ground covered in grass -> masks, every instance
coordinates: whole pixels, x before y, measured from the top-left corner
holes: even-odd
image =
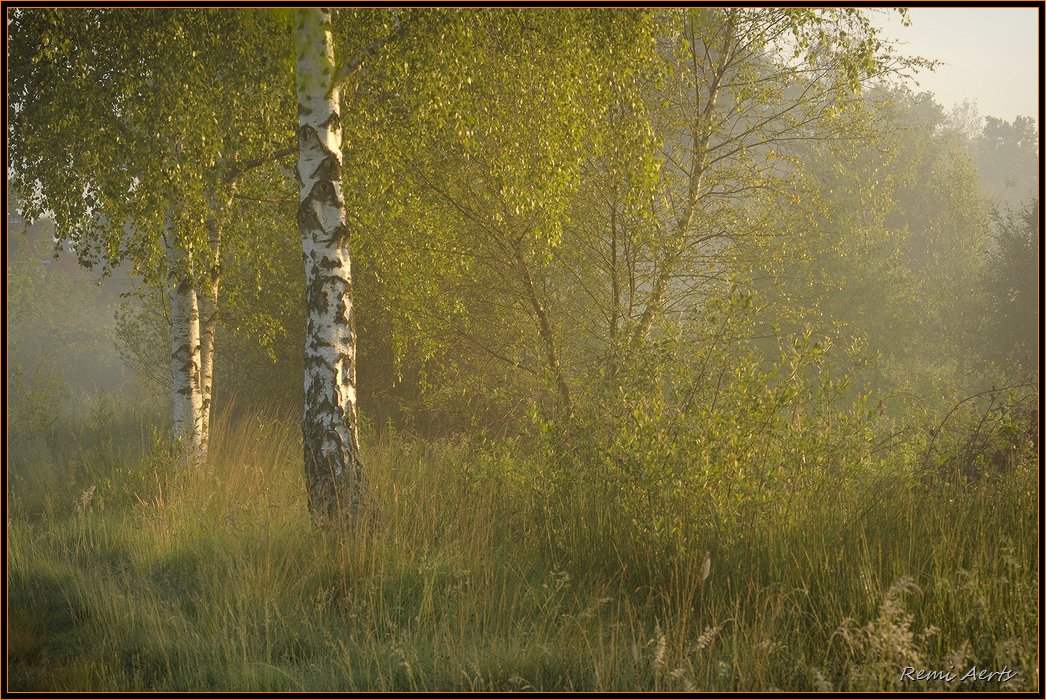
[[[652,485],[638,476],[631,482],[579,448],[565,458],[513,441],[422,440],[387,431],[366,436],[366,463],[380,519],[350,537],[321,537],[307,514],[295,416],[231,412],[218,422],[209,465],[193,473],[176,471],[151,426],[164,422],[133,407],[109,407],[58,428],[38,444],[22,444],[10,465],[8,517],[9,682],[11,690],[425,691],[568,690],[586,691],[797,690],[1033,690],[1038,688],[1037,460],[1026,453],[1006,470],[969,478],[920,477],[899,451],[884,451],[874,470],[822,479],[791,478],[747,484],[749,499],[733,511],[695,490],[721,488],[717,483]],[[1008,683],[902,680],[903,667],[964,672],[971,666],[1018,672]],[[690,509],[677,496],[692,492]]]

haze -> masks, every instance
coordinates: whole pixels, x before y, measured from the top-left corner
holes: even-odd
[[[918,90],[931,90],[946,109],[967,100],[975,102],[981,115],[990,115],[1011,121],[1018,116],[1034,116],[1038,121],[1038,68],[1041,54],[1037,37],[1038,10],[1031,8],[939,8],[910,8],[911,27],[903,27],[898,13],[891,11],[880,16],[880,25],[890,37],[900,41],[906,53],[944,62],[934,72],[924,71],[918,75]]]

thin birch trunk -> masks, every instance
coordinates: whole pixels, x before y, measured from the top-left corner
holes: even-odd
[[[219,312],[218,301],[220,282],[221,215],[231,206],[236,182],[232,182],[224,206],[212,196],[206,224],[208,233],[210,258],[206,286],[202,293],[197,294],[199,304],[200,322],[200,355],[202,410],[202,441],[205,454],[209,443],[210,429],[213,407],[213,380],[216,333]]]
[[[180,457],[187,466],[200,465],[206,457],[203,435],[203,398],[201,389],[199,312],[196,293],[191,276],[186,269],[186,254],[175,245],[173,230],[173,216],[168,216],[168,230],[165,239],[168,268],[169,291],[171,306],[171,359],[173,415],[173,438]]]
[[[205,289],[197,295],[199,308],[200,324],[201,412],[201,427],[202,441],[205,451],[209,443],[213,390],[214,351],[218,308],[217,300],[219,283],[215,276],[208,283]]]
[[[691,17],[689,40],[693,67],[695,98],[698,112],[693,123],[691,161],[687,197],[683,215],[677,220],[675,229],[667,250],[659,263],[660,268],[643,312],[632,338],[633,345],[645,340],[650,333],[657,318],[663,310],[669,285],[687,245],[688,235],[698,213],[712,132],[711,120],[718,98],[723,77],[733,57],[733,14],[729,20],[721,60],[715,65],[711,82],[708,87],[708,95],[702,110],[700,92],[701,84],[697,77],[700,73],[697,64],[698,50]]]
[[[513,252],[522,279],[526,288],[528,298],[533,312],[538,321],[540,334],[545,346],[547,360],[552,377],[555,382],[560,406],[564,410],[569,413],[572,406],[571,394],[565,378],[555,337],[550,318],[539,296],[525,259],[518,245],[512,245]]]
[[[299,158],[297,167],[300,189],[298,220],[303,246],[306,288],[307,324],[304,357],[304,406],[303,425],[304,459],[310,510],[319,522],[340,519],[352,525],[362,513],[365,487],[359,449],[356,386],[356,344],[353,316],[351,276],[345,206],[341,186],[342,154],[339,90],[332,80],[335,70],[330,11],[325,8],[299,8],[294,11],[296,64],[296,88],[299,106]]]
[[[609,349],[606,365],[606,381],[609,385],[613,383],[618,373],[619,365],[619,319],[621,312],[621,290],[618,245],[619,236],[617,215],[618,209],[618,195],[615,187],[611,200],[610,223],[610,276],[611,290],[609,329]]]

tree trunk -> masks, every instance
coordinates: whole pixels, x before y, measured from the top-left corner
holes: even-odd
[[[663,310],[669,285],[682,255],[686,248],[687,238],[697,213],[708,156],[708,150],[713,130],[711,120],[725,73],[732,59],[733,43],[733,18],[730,19],[720,61],[715,65],[703,110],[701,106],[699,71],[697,64],[698,49],[693,26],[693,13],[688,16],[690,21],[689,48],[693,63],[695,102],[697,111],[692,128],[691,164],[686,202],[683,215],[677,220],[674,234],[660,263],[660,268],[643,312],[632,338],[633,345],[640,343],[649,335],[657,317]]]
[[[611,198],[610,225],[610,274],[611,292],[609,322],[609,345],[606,362],[605,380],[608,386],[613,384],[617,376],[619,368],[619,318],[621,311],[621,294],[619,272],[618,235],[619,237],[617,216],[618,206],[618,197],[616,187]]]
[[[560,406],[564,410],[569,413],[572,407],[572,401],[570,391],[564,375],[562,365],[551,322],[547,312],[539,296],[525,259],[518,245],[513,243],[512,247],[521,277],[524,283],[531,307],[538,321],[540,334],[545,346],[547,360],[552,377],[555,382]]]
[[[194,466],[202,463],[206,456],[206,446],[203,437],[203,398],[201,387],[199,312],[196,293],[191,276],[186,268],[186,254],[175,245],[172,217],[168,217],[168,233],[165,240],[167,254],[169,290],[171,306],[171,354],[174,444],[181,461],[187,466]]]
[[[200,355],[202,410],[202,442],[205,454],[209,443],[210,429],[213,407],[213,379],[216,332],[218,317],[218,298],[220,283],[220,275],[221,215],[232,205],[232,199],[236,182],[232,182],[223,209],[217,198],[212,198],[206,223],[209,241],[210,262],[206,279],[206,288],[198,295],[200,322]]]
[[[201,406],[202,440],[205,451],[209,440],[212,408],[214,353],[218,306],[217,302],[219,282],[216,275],[209,280],[206,288],[197,295],[199,304],[200,328]]]
[[[304,461],[310,509],[315,519],[329,525],[340,520],[352,525],[362,513],[365,488],[359,451],[355,369],[356,351],[346,213],[341,186],[342,146],[338,87],[331,82],[335,72],[330,11],[325,8],[299,8],[294,11],[296,64],[296,88],[299,106],[298,155],[297,172],[300,184],[298,222],[302,239],[305,269],[307,324],[304,354],[304,408],[303,423]]]

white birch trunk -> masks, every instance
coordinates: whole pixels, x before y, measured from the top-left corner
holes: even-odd
[[[295,10],[296,89],[299,106],[299,157],[297,170],[300,186],[298,221],[302,239],[305,268],[307,323],[304,357],[304,408],[303,423],[304,461],[311,513],[319,520],[339,518],[350,524],[362,514],[365,489],[359,452],[355,370],[356,350],[346,212],[341,186],[342,154],[342,134],[339,110],[339,90],[331,84],[335,73],[330,12],[325,8],[299,8]]]
[[[201,439],[205,453],[209,442],[210,423],[212,407],[214,353],[217,318],[218,279],[213,277],[208,283],[207,288],[197,295],[199,308],[201,389]]]
[[[218,297],[221,278],[220,273],[221,215],[231,207],[236,184],[232,182],[224,206],[215,196],[210,199],[206,224],[208,232],[210,260],[205,289],[197,295],[199,308],[200,352],[202,419],[201,439],[205,455],[209,443],[211,416],[213,408],[213,377],[216,336],[218,317]]]
[[[205,458],[205,446],[203,438],[203,400],[201,386],[199,313],[195,289],[191,277],[186,269],[185,253],[175,245],[172,220],[169,216],[166,244],[171,315],[171,357],[173,413],[173,436],[176,449],[183,463],[189,466],[201,464]]]

